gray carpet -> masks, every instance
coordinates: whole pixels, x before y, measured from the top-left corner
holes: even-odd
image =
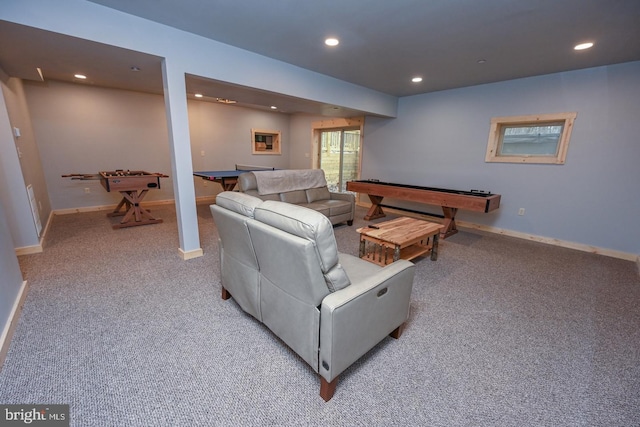
[[[19,259],[30,290],[0,378],[0,403],[70,403],[72,426],[175,426],[314,425],[369,426],[640,426],[640,282],[635,263],[491,234],[463,231],[441,243],[438,261],[418,259],[409,322],[400,340],[386,339],[342,375],[332,400],[326,403],[319,397],[319,380],[312,370],[262,325],[240,310],[233,300],[222,301],[218,276],[217,233],[206,204],[197,206],[204,257],[186,261],[179,259],[175,212],[171,206],[153,207],[154,214],[166,220],[163,224],[113,230],[103,211],[54,217],[42,254],[24,256]],[[357,254],[358,238],[355,229],[365,224],[360,207],[354,227],[338,226],[335,230],[340,251]]]

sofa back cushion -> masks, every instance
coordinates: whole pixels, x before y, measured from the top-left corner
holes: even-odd
[[[327,186],[315,188],[305,190],[307,201],[309,203],[320,200],[327,200],[331,198],[330,193]]]
[[[271,200],[280,201],[280,194],[275,194],[261,195],[258,193],[256,179],[252,172],[246,172],[239,175],[238,180],[238,187],[240,191],[246,194],[256,197],[260,198],[262,200]]]
[[[253,190],[257,193],[257,182],[255,176],[252,172],[246,172],[238,175],[238,181],[237,185],[238,185],[240,191],[246,193]]]
[[[317,262],[324,277],[325,284],[330,292],[342,289],[349,285],[350,281],[338,260],[338,252],[332,224],[327,217],[316,211],[303,207],[281,202],[267,201],[255,209],[256,220],[280,230],[311,242],[313,246],[315,260],[310,262]],[[287,261],[291,263],[304,262],[310,261],[301,258],[296,260],[294,252],[293,258]]]
[[[254,216],[254,209],[264,202],[260,199],[247,194],[236,192],[227,191],[219,193],[216,197],[216,205],[248,217],[253,218]]]
[[[296,190],[305,190],[309,188],[316,188],[326,186],[327,184],[323,169],[300,169],[298,170],[284,170],[262,171],[256,171],[252,172],[256,180],[256,186],[259,194],[262,195],[278,193],[283,193]]]
[[[296,190],[292,191],[280,193],[280,201],[293,204],[300,204],[307,203],[307,196],[304,190]]]

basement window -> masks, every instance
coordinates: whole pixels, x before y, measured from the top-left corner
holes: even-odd
[[[490,162],[559,164],[565,163],[571,132],[577,112],[523,116],[501,117],[492,118],[485,161]]]

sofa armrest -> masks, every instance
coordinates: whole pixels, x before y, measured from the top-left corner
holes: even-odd
[[[415,268],[412,262],[399,260],[362,279],[339,291],[333,293],[324,298],[321,305],[320,334],[319,374],[330,382],[348,367],[406,321],[409,314],[409,307]]]
[[[351,202],[355,203],[355,196],[351,193],[346,193],[330,192],[330,199],[335,200],[342,200]]]

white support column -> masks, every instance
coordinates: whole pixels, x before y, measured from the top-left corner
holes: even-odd
[[[186,260],[204,255],[199,240],[195,193],[193,182],[193,170],[190,141],[185,78],[184,72],[173,63],[165,58],[162,64],[165,105],[171,153],[172,172],[180,246],[179,251],[182,258]]]

